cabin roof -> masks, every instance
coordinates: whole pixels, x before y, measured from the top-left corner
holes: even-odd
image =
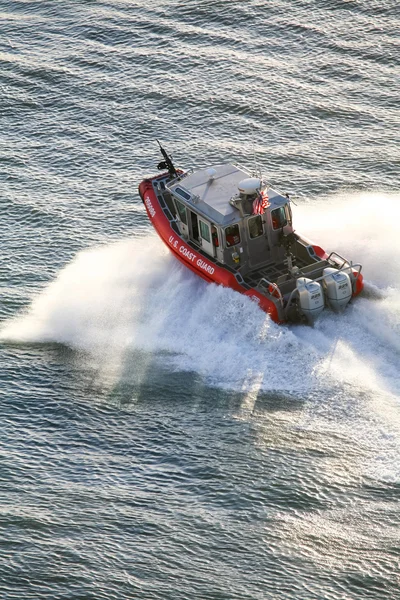
[[[212,221],[218,224],[225,225],[236,221],[239,215],[238,210],[229,204],[229,200],[238,193],[238,186],[240,181],[249,176],[246,171],[232,164],[222,164],[213,166],[215,173],[211,179],[208,169],[201,169],[189,174],[180,181],[173,183],[170,187],[171,191],[179,198],[183,199],[188,205],[192,204],[194,210],[202,213]],[[190,195],[190,198],[186,198],[179,190],[187,191]]]
[[[199,169],[186,175],[180,180],[174,180],[168,187],[173,194],[196,212],[202,214],[215,224],[225,226],[241,220],[240,212],[229,203],[232,197],[238,194],[239,183],[244,179],[249,177],[249,172],[233,164],[222,164],[213,166],[214,175],[210,177],[210,168]],[[269,188],[268,195],[271,205],[279,206],[287,200]]]

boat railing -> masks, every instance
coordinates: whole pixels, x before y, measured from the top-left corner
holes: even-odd
[[[352,274],[353,274],[354,279],[352,283],[353,291],[353,293],[356,289],[356,283],[361,273],[362,267],[363,266],[359,263],[351,263]],[[354,272],[355,270],[355,274]]]
[[[343,271],[347,271],[350,269],[356,273],[353,272],[354,280],[355,282],[361,273],[362,265],[358,263],[353,263],[335,252],[332,252],[325,260],[315,263],[315,268],[310,270],[300,268],[300,275],[312,278],[313,274],[321,270],[322,267],[333,263],[338,266],[337,270],[340,272]],[[313,279],[313,281],[318,281],[325,278],[324,274],[323,276]]]
[[[242,165],[239,163],[234,163],[234,166],[248,174],[249,177],[253,176],[258,178],[262,181],[262,186],[271,187],[271,183],[263,175],[261,169],[257,167],[251,170],[247,167]],[[296,204],[292,199],[290,195],[286,192],[284,192],[274,186],[274,190],[281,196],[288,199],[289,201],[296,205]]]
[[[337,263],[335,264],[339,264],[342,260],[342,264],[341,268],[346,264],[350,265],[349,261],[342,256],[336,252],[331,252],[328,257],[327,260],[327,261],[331,261]]]
[[[353,263],[350,261],[345,260],[341,256],[334,252],[332,252],[327,259],[328,261],[332,254],[336,255],[339,258],[345,261],[344,262],[338,272],[345,272],[351,270],[354,278],[352,282],[352,288],[354,293],[356,286],[356,282],[361,273],[362,267],[361,263]],[[297,292],[297,286],[292,291],[290,295],[286,304],[286,314],[291,304],[292,299]],[[328,278],[331,274],[326,274],[319,277],[311,280],[314,282],[319,282]],[[305,275],[310,275],[313,273],[308,273]]]
[[[178,174],[178,176],[171,180],[166,183],[166,188],[168,189],[176,183],[177,183],[195,171],[192,167]]]
[[[361,273],[362,267],[361,263],[353,263],[349,261],[336,252],[331,252],[326,260],[333,262],[339,266],[341,260],[342,262],[338,272],[345,271],[351,269],[353,277],[354,277],[353,282],[353,292],[355,289],[356,283]]]
[[[239,163],[235,162],[236,163],[233,163],[236,168],[243,171],[249,176],[253,175],[252,174],[252,171],[248,169],[248,168],[244,166]]]
[[[266,278],[265,277],[261,278],[257,285],[257,287],[258,287],[265,290],[270,295],[277,298],[282,306],[283,307],[284,300],[281,291],[279,287],[276,283],[270,281]]]
[[[336,270],[339,272],[345,272],[351,270],[354,278],[354,285],[357,280],[360,274],[363,266],[359,263],[354,263],[346,260],[339,269]],[[331,275],[329,273],[311,280],[317,282],[318,282],[327,278]],[[304,274],[306,276],[310,275],[314,272]],[[335,252],[331,254],[336,254]],[[343,258],[338,255],[338,257]],[[356,273],[353,272],[356,271]],[[329,256],[328,259],[329,261]]]

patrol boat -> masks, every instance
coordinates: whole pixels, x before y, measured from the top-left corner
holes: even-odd
[[[277,323],[292,322],[313,323],[325,308],[338,312],[344,310],[354,296],[358,295],[363,289],[362,267],[334,252],[329,253],[296,232],[293,227],[290,197],[272,189],[262,176],[253,174],[243,167],[233,164],[221,164],[208,168],[183,170],[175,168],[171,158],[160,144],[164,160],[157,165],[160,173],[139,183],[139,192],[151,222],[159,235],[175,257],[204,280],[232,288],[253,300]]]

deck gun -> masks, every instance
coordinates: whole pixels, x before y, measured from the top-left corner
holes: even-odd
[[[158,139],[157,142],[159,144],[160,150],[164,158],[164,161],[161,161],[157,166],[158,170],[162,170],[167,169],[169,174],[171,178],[175,178],[179,176],[174,166],[172,161],[172,157],[170,157],[160,143]]]

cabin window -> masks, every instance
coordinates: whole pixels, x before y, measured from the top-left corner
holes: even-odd
[[[272,225],[274,230],[283,228],[286,224],[287,226],[288,220],[287,215],[285,210],[285,206],[276,209],[272,211],[271,210]]]
[[[176,188],[175,191],[175,193],[179,195],[186,200],[190,200],[191,196],[190,194],[181,188]]]
[[[187,222],[187,215],[186,208],[183,203],[182,204],[179,200],[175,199],[175,203],[179,214],[180,219],[186,226]]]
[[[208,225],[202,221],[200,220],[199,220],[201,236],[207,242],[211,243],[210,229]]]
[[[258,215],[248,219],[248,224],[249,234],[251,239],[255,239],[263,234],[263,230],[262,219],[260,215]]]
[[[240,237],[239,226],[236,224],[225,228],[225,232],[226,246],[229,247],[233,246],[240,243]]]

